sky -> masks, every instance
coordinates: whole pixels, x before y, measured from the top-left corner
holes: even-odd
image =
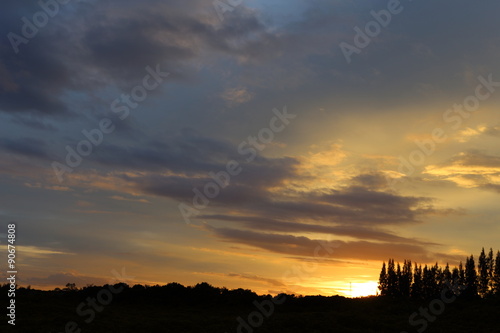
[[[484,247],[498,249],[500,177],[500,124],[499,113],[500,89],[498,1],[432,1],[220,0],[100,0],[6,1],[0,16],[0,243],[6,255],[7,224],[16,223],[18,283],[42,289],[62,287],[67,283],[103,285],[121,271],[129,284],[166,284],[173,281],[192,286],[203,281],[219,287],[251,289],[261,294],[289,293],[358,296],[374,294],[382,261],[407,259],[423,264],[448,263],[453,266]]]

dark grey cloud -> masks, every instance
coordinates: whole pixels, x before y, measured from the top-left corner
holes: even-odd
[[[377,173],[366,173],[355,176],[350,180],[354,186],[358,186],[367,188],[375,190],[382,189],[387,189],[387,178],[383,174]]]
[[[434,207],[431,198],[405,196],[352,186],[348,186],[341,189],[331,189],[327,194],[315,192],[303,192],[288,196],[284,195],[280,196],[270,192],[257,203],[250,203],[246,206],[240,207],[240,211],[252,214],[259,212],[260,216],[292,221],[308,219],[348,225],[358,224],[365,225],[396,225],[420,222],[423,216],[438,214],[453,214],[454,210],[442,210]]]
[[[141,2],[113,1],[81,1],[66,7],[26,45],[21,45],[21,52],[14,54],[7,38],[2,38],[0,46],[0,70],[2,74],[0,108],[8,112],[37,112],[53,115],[70,112],[61,97],[69,91],[88,93],[111,83],[123,88],[141,79],[145,66],[161,63],[166,71],[172,71],[172,80],[190,77],[190,63],[199,62],[201,56],[215,53],[240,62],[241,67],[234,75],[243,73],[242,80],[269,90],[292,82],[301,89],[303,98],[337,98],[339,103],[354,94],[358,96],[357,101],[369,100],[373,106],[421,98],[415,87],[431,83],[443,91],[468,91],[468,87],[458,75],[479,63],[485,68],[494,67],[495,44],[498,21],[494,15],[500,4],[493,1],[475,3],[448,0],[437,3],[429,1],[403,2],[404,9],[356,58],[351,65],[347,65],[338,45],[342,41],[352,42],[355,25],[362,27],[372,18],[369,11],[386,9],[387,1],[375,1],[363,4],[344,3],[327,1],[313,1],[299,19],[274,28],[272,19],[249,9],[243,4],[219,22],[211,2],[194,1],[189,3],[151,0]],[[30,16],[41,8],[34,1],[31,5],[11,3],[2,16],[0,31],[4,36],[10,31],[19,32],[22,25],[18,15]],[[493,52],[476,52],[487,49]],[[314,79],[313,83],[303,78]]]
[[[11,119],[12,122],[19,125],[27,127],[31,129],[47,131],[52,132],[56,132],[59,130],[54,123],[52,123],[40,117],[40,118],[32,116],[24,116],[21,114],[15,114]]]
[[[56,115],[70,112],[68,106],[61,98],[70,91],[87,94],[112,83],[123,89],[129,88],[144,76],[144,67],[161,64],[164,71],[171,72],[171,80],[186,78],[192,71],[187,63],[208,50],[229,54],[245,54],[248,58],[261,43],[268,44],[266,29],[255,16],[250,14],[227,21],[222,26],[205,19],[196,8],[202,6],[198,0],[189,5],[173,1],[165,2],[154,0],[145,2],[91,1],[83,1],[61,8],[60,12],[27,43],[19,46],[19,53],[15,53],[8,38],[2,38],[0,43],[0,71],[3,75],[0,84],[0,109],[6,112],[26,112]],[[34,2],[31,6],[10,4],[10,10],[1,13],[0,33],[5,36],[10,32],[21,35],[23,23],[20,19],[12,19],[8,14],[17,13],[29,18],[42,9]],[[255,34],[263,37],[255,38]]]
[[[133,170],[170,171],[184,175],[191,176],[202,173],[205,177],[210,172],[217,172],[226,170],[227,163],[232,160],[237,161],[245,171],[241,177],[234,177],[232,183],[258,185],[264,183],[268,186],[277,185],[276,180],[293,175],[293,168],[299,163],[293,158],[267,158],[258,155],[250,162],[245,161],[251,155],[238,153],[238,146],[227,140],[209,137],[190,129],[184,129],[177,134],[162,139],[158,138],[145,141],[134,142],[129,145],[119,144],[103,144],[92,157],[92,161],[121,170]],[[206,181],[209,177],[198,180],[202,182]]]
[[[466,167],[477,167],[496,168],[500,168],[500,156],[488,154],[489,153],[475,150],[469,151],[461,154],[453,158],[449,162],[449,164]]]
[[[147,194],[165,197],[191,204],[196,192],[192,189],[196,189],[203,191],[204,186],[214,180],[210,178],[192,179],[181,177],[152,177],[138,179],[132,179],[137,189]],[[229,186],[229,187],[222,189],[216,199],[211,201],[211,206],[220,207],[227,205],[231,205],[236,206],[251,203],[259,203],[267,192],[263,188],[240,185]]]
[[[221,194],[210,201],[209,207],[194,219],[204,222],[202,227],[224,241],[256,246],[274,252],[296,256],[311,256],[318,241],[291,235],[309,233],[322,234],[337,237],[350,237],[355,241],[343,242],[343,248],[353,251],[341,250],[338,258],[385,259],[397,252],[403,257],[412,258],[422,261],[432,261],[432,254],[426,249],[440,244],[419,239],[398,236],[396,232],[385,230],[386,225],[399,226],[411,223],[418,223],[427,216],[438,214],[458,214],[458,211],[435,208],[432,198],[403,196],[383,188],[378,179],[383,176],[375,173],[361,174],[352,178],[350,183],[340,188],[327,191],[294,192],[289,189],[285,192],[272,187],[246,186],[240,184],[245,180],[243,172],[239,177],[244,177],[237,184],[221,189]],[[204,182],[190,183],[188,178],[158,177],[143,188],[144,179],[138,181],[140,189],[150,194],[164,196],[190,204],[194,194],[192,188],[197,187],[202,193]],[[231,227],[213,227],[222,223]],[[269,167],[261,169],[264,173]],[[294,177],[292,172],[290,179]]]
[[[229,221],[240,223],[248,229],[253,230],[276,232],[282,232],[297,233],[302,232],[319,233],[340,236],[349,236],[358,239],[410,244],[431,245],[438,245],[437,243],[427,242],[411,238],[402,237],[388,231],[378,228],[354,225],[329,225],[320,220],[315,223],[306,223],[282,221],[261,216],[236,216],[216,214],[211,215],[201,215],[198,219],[207,220]]]
[[[147,142],[128,147],[107,145],[100,148],[92,160],[115,170],[124,170],[151,171],[147,175],[138,177],[120,176],[138,190],[151,195],[162,196],[191,204],[196,189],[203,192],[206,185],[215,181],[208,174],[225,172],[228,161],[236,160],[242,169],[241,173],[231,177],[229,186],[220,189],[220,194],[210,203],[213,208],[226,208],[231,207],[245,216],[256,216],[261,219],[294,222],[301,220],[314,219],[331,224],[357,225],[394,225],[420,222],[422,217],[435,214],[452,214],[453,210],[438,209],[434,207],[432,198],[423,197],[403,196],[383,188],[381,182],[385,177],[377,173],[362,174],[352,178],[351,183],[339,188],[319,191],[297,192],[289,189],[281,192],[274,189],[289,181],[300,182],[303,176],[298,171],[299,161],[292,158],[267,158],[260,156],[247,163],[246,157],[238,153],[238,147],[227,141],[205,137],[194,131],[187,130],[167,140]]]
[[[10,153],[21,155],[34,158],[49,159],[49,154],[47,151],[47,145],[43,140],[31,138],[21,138],[16,140],[7,138],[0,138],[0,148]]]
[[[318,197],[318,201],[342,207],[348,207],[352,210],[357,212],[356,216],[371,216],[381,223],[391,223],[397,221],[404,221],[409,222],[417,220],[417,216],[422,213],[430,213],[428,204],[432,202],[431,198],[405,196],[379,191],[375,191],[364,187],[352,186],[341,190],[333,190],[329,193]]]
[[[404,113],[408,105],[419,105],[437,97],[459,100],[471,93],[471,83],[466,82],[466,71],[477,75],[495,72],[495,56],[499,49],[490,41],[499,40],[495,33],[499,24],[493,15],[499,8],[499,4],[493,1],[486,1],[479,4],[463,1],[458,2],[448,0],[437,3],[430,1],[409,2],[401,1],[405,10],[393,17],[391,23],[385,28],[358,54],[354,54],[352,63],[348,64],[339,47],[340,42],[354,43],[355,25],[363,29],[366,23],[374,19],[369,12],[387,9],[387,1],[372,1],[364,3],[321,1],[310,2],[310,10],[306,11],[302,20],[290,23],[281,34],[283,55],[269,70],[279,78],[280,68],[294,68],[293,72],[280,81],[291,81],[299,73],[308,73],[294,91],[299,92],[306,105],[318,100],[330,103],[336,112],[342,112],[346,105],[368,106],[371,110],[401,106]],[[268,80],[266,88],[271,89],[277,85],[277,78]],[[476,50],[490,50],[480,54]],[[262,74],[257,70],[256,76]]]
[[[341,187],[310,191],[304,190],[300,191],[284,188],[286,183],[294,182],[299,183],[306,178],[300,173],[300,161],[290,157],[268,158],[259,155],[252,161],[246,161],[248,156],[239,154],[237,146],[228,141],[209,138],[191,130],[186,130],[177,135],[162,141],[158,140],[138,143],[132,146],[114,145],[103,145],[92,157],[91,167],[97,163],[114,171],[149,171],[146,175],[140,176],[123,175],[119,177],[135,189],[145,194],[170,198],[191,205],[197,190],[203,192],[208,183],[217,183],[209,174],[225,173],[227,163],[232,160],[237,161],[241,170],[240,174],[229,177],[229,185],[220,189],[219,193],[210,203],[210,207],[217,210],[231,209],[237,212],[235,221],[241,221],[238,216],[255,217],[253,223],[257,226],[258,221],[276,221],[292,223],[286,226],[295,230],[302,221],[315,220],[321,225],[372,226],[395,225],[418,223],[426,216],[440,214],[444,215],[458,213],[453,210],[436,208],[432,198],[424,197],[404,196],[387,189],[382,183],[386,178],[381,174],[373,173],[361,174],[351,179],[349,183]],[[204,215],[220,214],[226,220],[230,219],[229,214],[209,212]],[[395,236],[382,233],[371,237],[388,237]],[[276,224],[275,228],[284,227],[284,224]],[[304,225],[305,230],[311,230],[311,226]],[[353,230],[353,234],[361,230]]]
[[[271,233],[267,233],[227,228],[216,228],[206,225],[203,227],[223,241],[230,242],[235,242],[267,250],[273,252],[288,255],[306,257],[325,256],[329,252],[328,258],[337,259],[380,260],[386,260],[394,257],[400,260],[411,258],[415,261],[424,262],[431,262],[436,258],[434,254],[424,246],[420,245],[400,243],[383,242],[354,241],[350,242],[335,240],[313,239],[303,236],[297,236]],[[452,259],[454,262],[462,259],[458,256],[445,256],[446,260]],[[320,251],[315,250],[320,247]]]
[[[496,137],[500,137],[500,126],[496,125],[498,126],[488,126],[484,132],[482,132],[488,135]]]

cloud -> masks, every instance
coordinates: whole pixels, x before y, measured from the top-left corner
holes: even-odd
[[[500,183],[500,156],[490,154],[480,151],[470,151],[460,153],[441,165],[434,165],[426,167],[425,174],[433,177],[439,179],[450,181],[461,187],[470,188],[480,188],[488,190],[498,191],[498,186]]]
[[[40,287],[46,287],[50,288],[56,286],[61,288],[65,287],[67,283],[75,283],[78,288],[84,287],[89,284],[92,284],[100,286],[111,283],[117,282],[112,278],[106,280],[100,277],[93,276],[83,275],[77,272],[62,272],[43,277],[31,277],[20,280],[23,285],[30,285]]]
[[[260,9],[261,2],[244,2],[220,21],[210,0],[82,0],[68,5],[15,54],[7,37],[0,40],[0,107],[2,126],[0,174],[7,181],[6,193],[17,186],[36,198],[34,205],[52,201],[43,208],[27,212],[18,207],[8,209],[38,216],[29,223],[31,228],[23,234],[32,244],[82,253],[140,253],[140,246],[122,240],[136,233],[136,226],[119,228],[113,221],[152,219],[163,207],[160,199],[192,204],[195,189],[203,190],[213,180],[207,173],[224,171],[229,160],[238,161],[242,169],[198,217],[198,221],[208,221],[203,230],[221,241],[248,245],[289,256],[309,258],[316,243],[328,236],[339,238],[338,258],[383,259],[396,254],[417,260],[428,260],[434,256],[447,257],[425,248],[441,244],[403,235],[403,227],[425,222],[431,217],[456,215],[456,210],[438,207],[438,198],[421,195],[414,189],[399,193],[389,189],[383,172],[399,140],[390,133],[401,126],[401,132],[442,115],[442,105],[450,105],[472,93],[480,74],[494,73],[498,66],[497,15],[500,4],[492,1],[479,2],[453,1],[404,3],[404,10],[347,65],[338,43],[353,42],[355,25],[363,28],[370,18],[370,11],[386,8],[387,1],[354,2],[344,1],[301,1],[297,8],[288,1],[276,1],[277,15]],[[156,66],[171,73],[167,81],[125,121],[116,121],[116,130],[67,178],[64,186],[52,182],[51,160],[64,161],[66,143],[73,147],[83,138],[81,130],[94,128],[101,117],[110,117],[110,103],[142,81],[145,66]],[[425,177],[451,182],[465,188],[478,188],[500,193],[500,157],[490,153],[469,151],[442,164],[427,167]],[[269,110],[281,103],[293,106],[302,120],[295,129],[280,134],[286,145],[275,144],[250,162],[238,152],[238,143],[249,133],[269,122]],[[23,15],[30,18],[41,9],[36,1],[7,2],[0,14],[0,33],[21,32]],[[499,137],[498,125],[471,126],[457,135],[459,139],[470,144]],[[97,237],[90,229],[76,230],[73,225],[114,225]],[[167,212],[169,224],[182,220],[171,201]],[[146,211],[136,212],[130,202],[152,202]],[[66,272],[46,278],[47,283],[73,276]],[[384,156],[376,161],[372,155],[360,160],[359,152],[363,150]],[[411,124],[400,124],[395,120],[408,120],[411,113]],[[152,265],[165,259],[148,257]],[[219,112],[229,105],[236,112]],[[259,279],[258,274],[245,277]]]
[[[238,152],[238,147],[227,141],[205,137],[194,131],[186,130],[166,141],[152,141],[147,145],[123,148],[104,146],[95,161],[114,170],[106,175],[85,176],[85,183],[78,185],[79,176],[71,175],[68,179],[71,185],[118,191],[124,193],[165,197],[191,205],[195,194],[194,188],[203,193],[205,185],[216,182],[208,173],[224,171],[226,163],[233,159],[239,161],[242,171],[239,175],[231,177],[229,186],[219,189],[219,195],[210,201],[208,208],[198,216],[199,220],[223,221],[231,225],[242,225],[247,229],[287,234],[304,232],[336,235],[361,240],[388,242],[401,242],[420,246],[437,244],[420,240],[402,237],[382,229],[388,225],[402,225],[420,223],[428,216],[458,214],[455,210],[435,207],[433,199],[428,197],[404,196],[389,189],[384,175],[376,172],[360,173],[335,185],[325,184],[321,187],[300,186],[301,182],[308,184],[314,177],[303,164],[312,162],[290,157],[269,158],[258,155],[253,162],[247,162]],[[292,183],[299,186],[290,187]]]
[[[149,203],[149,201],[145,199],[139,199],[127,198],[122,196],[114,195],[115,196],[111,196],[110,198],[115,200],[124,201],[136,202],[145,203]]]
[[[458,93],[460,80],[447,80],[475,63],[494,68],[495,47],[491,42],[495,31],[486,23],[494,20],[493,14],[498,5],[490,2],[473,5],[463,2],[455,13],[457,20],[444,21],[438,18],[449,13],[449,7],[457,8],[456,3],[448,0],[437,5],[423,2],[409,4],[400,15],[407,18],[402,21],[394,19],[358,57],[359,61],[347,66],[338,46],[341,41],[353,41],[355,25],[364,26],[371,10],[387,7],[383,0],[361,5],[349,3],[319,1],[297,7],[294,18],[279,24],[262,12],[251,7],[250,3],[241,5],[220,22],[211,3],[197,0],[188,2],[148,0],[142,3],[115,0],[97,1],[88,0],[67,5],[26,45],[22,45],[19,54],[14,53],[7,38],[2,39],[0,70],[1,78],[0,108],[3,112],[41,114],[56,118],[62,115],[79,115],[83,110],[76,110],[68,100],[75,96],[88,96],[92,101],[99,90],[113,87],[124,90],[142,79],[144,67],[161,63],[163,69],[172,73],[171,80],[177,83],[202,79],[196,68],[209,68],[209,81],[227,68],[227,73],[236,83],[234,90],[223,95],[237,103],[243,103],[263,92],[256,87],[275,92],[284,87],[294,87],[291,93],[303,100],[313,100],[314,96],[323,96],[322,100],[342,100],[357,95],[356,102],[370,102],[373,106],[407,102],[409,97],[418,100],[413,87],[433,82],[438,88]],[[0,29],[5,35],[9,32],[20,32],[22,25],[19,17],[32,15],[40,9],[37,3],[28,4],[14,3],[3,13]],[[390,52],[407,61],[388,61]],[[463,33],[462,38],[449,38],[457,29]],[[416,13],[429,12],[425,20],[421,20]],[[468,36],[473,36],[466,47],[462,41]],[[444,58],[449,60],[444,67],[440,61]],[[448,40],[448,45],[441,45],[440,40]],[[473,52],[485,48],[491,52]],[[468,20],[457,19],[467,14]],[[433,39],[429,37],[429,31],[434,31]],[[440,64],[440,71],[431,70]]]
[[[49,158],[49,153],[45,150],[47,150],[45,142],[43,140],[31,138],[23,138],[15,140],[10,139],[6,138],[0,138],[0,148],[10,153],[26,156],[28,157],[45,159]]]
[[[24,116],[21,114],[14,114],[14,116],[10,119],[13,123],[33,129],[38,130],[42,130],[46,131],[57,132],[58,128],[53,124],[43,119],[39,118],[35,116],[29,117]]]
[[[230,177],[230,185],[220,189],[219,194],[210,204],[213,208],[232,207],[240,214],[287,221],[308,220],[342,224],[381,225],[417,223],[422,216],[454,213],[450,211],[434,208],[432,198],[405,196],[394,193],[383,185],[386,176],[376,173],[359,174],[343,183],[335,186],[327,184],[317,188],[308,188],[307,184],[314,180],[314,174],[308,172],[303,160],[290,157],[276,158],[256,157],[254,161],[246,162],[244,156],[237,153],[238,147],[226,141],[221,141],[204,137],[192,131],[187,131],[165,143],[155,142],[146,146],[122,148],[118,147],[106,147],[100,151],[96,160],[100,163],[114,168],[114,177],[120,181],[113,183],[125,183],[128,188],[146,194],[166,197],[191,204],[194,195],[193,188],[203,192],[206,185],[215,181],[208,173],[225,172],[227,162],[231,160],[239,161],[242,170],[239,175]],[[146,173],[127,173],[126,170],[150,171]],[[116,173],[117,169],[122,169],[125,173]]]
[[[104,143],[100,148],[93,156],[93,160],[102,165],[128,170],[170,170],[176,173],[191,175],[198,173],[201,171],[206,172],[210,170],[216,170],[225,169],[225,163],[229,160],[233,159],[242,160],[241,155],[237,153],[237,149],[228,140],[220,140],[205,136],[191,129],[182,129],[180,133],[163,140],[150,138],[148,141],[132,144],[134,145],[122,144],[112,144]]]
[[[229,88],[224,91],[224,92],[221,97],[230,105],[233,105],[245,103],[251,100],[253,96],[246,88]]]
[[[500,137],[500,126],[498,125],[496,126],[486,126],[482,128],[482,132],[488,135],[496,137]]]
[[[474,138],[482,137],[486,136],[495,137],[500,137],[500,126],[486,125],[482,124],[477,126],[474,128],[467,127],[467,128],[459,132],[457,136],[458,136],[457,140],[460,142],[467,142]]]
[[[391,232],[386,231],[382,229],[367,226],[349,225],[332,225],[319,220],[314,223],[309,223],[291,222],[273,219],[259,216],[223,215],[212,214],[214,215],[202,215],[198,218],[202,220],[226,221],[237,222],[250,230],[254,230],[289,233],[313,233],[329,235],[346,236],[358,239],[362,239],[380,241],[405,243],[410,244],[433,245],[437,244],[399,236]]]
[[[376,190],[380,190],[387,189],[387,178],[384,174],[372,172],[373,173],[365,173],[354,176],[351,180],[354,185],[372,189]]]
[[[284,283],[280,281],[275,279],[267,278],[261,276],[249,274],[227,273],[200,273],[198,274],[226,277],[255,281],[259,282],[263,282],[269,285],[281,287],[282,287],[286,285]]]
[[[333,251],[327,258],[340,259],[383,260],[395,257],[400,260],[410,258],[415,261],[426,262],[432,262],[433,258],[433,254],[424,246],[412,244],[383,242],[354,241],[350,242],[335,240],[312,239],[304,236],[298,236],[259,232],[226,228],[216,228],[205,225],[206,229],[222,240],[228,242],[235,242],[267,250],[272,252],[294,256],[309,257],[314,257],[316,252],[317,247],[325,246],[330,247]],[[460,260],[459,256],[446,255],[446,259]],[[324,256],[324,250],[321,255]]]
[[[267,43],[272,34],[268,33],[265,26],[250,12],[221,26],[217,20],[207,20],[203,10],[212,9],[211,4],[193,0],[188,6],[175,0],[165,1],[150,0],[140,3],[113,0],[108,1],[84,1],[61,7],[61,11],[26,44],[21,44],[18,55],[13,51],[9,39],[3,38],[0,45],[0,88],[0,110],[10,113],[19,112],[50,116],[75,115],[71,103],[67,103],[67,96],[74,94],[94,94],[99,89],[114,85],[123,90],[128,89],[144,76],[144,67],[161,64],[163,71],[171,72],[171,80],[185,80],[191,77],[195,67],[192,62],[208,52],[251,59],[258,54],[259,45]],[[36,2],[29,6],[21,4],[13,5],[10,11],[3,11],[0,29],[6,36],[9,31],[20,34],[24,22],[10,18],[8,12],[21,12],[28,18],[40,9]],[[248,94],[240,94],[234,101],[248,100]]]

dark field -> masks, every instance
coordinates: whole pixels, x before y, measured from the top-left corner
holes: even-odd
[[[471,300],[457,299],[441,308],[437,301],[393,299],[378,297],[352,299],[336,296],[330,297],[314,296],[300,297],[281,295],[274,299],[270,296],[258,296],[253,292],[241,289],[235,290],[220,289],[201,284],[192,288],[171,284],[163,287],[129,287],[125,285],[115,285],[115,295],[109,291],[109,286],[50,292],[22,289],[16,293],[16,325],[14,329],[5,318],[0,324],[0,332],[24,332],[28,333],[49,332],[80,332],[111,333],[170,332],[174,333],[191,332],[243,332],[288,332],[292,333],[339,332],[451,332],[500,332],[500,299],[479,299]],[[431,303],[434,307],[435,315],[430,312],[428,321],[420,314],[415,315],[413,326],[409,324],[410,315],[421,308],[426,309]],[[3,295],[1,304],[6,304],[7,299]]]

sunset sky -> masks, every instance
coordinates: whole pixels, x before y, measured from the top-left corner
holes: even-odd
[[[45,289],[61,287],[68,283],[101,285],[114,279],[112,271],[126,271],[129,284],[164,284],[175,281],[189,286],[204,281],[219,287],[251,289],[259,293],[338,294],[352,296],[374,294],[382,261],[389,259],[454,265],[484,247],[498,249],[500,181],[500,27],[500,1],[426,0],[411,1],[283,0],[187,0],[74,0],[65,4],[46,0],[48,15],[37,1],[5,2],[1,11],[0,74],[0,247],[5,258],[7,224],[17,222],[19,284]],[[5,260],[1,260],[0,278],[6,279]],[[209,174],[230,175],[216,181]]]

